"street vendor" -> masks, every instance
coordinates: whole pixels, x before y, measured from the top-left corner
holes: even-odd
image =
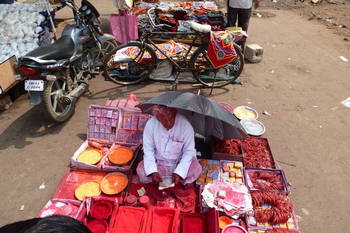
[[[161,183],[165,177],[172,177],[172,181],[175,185],[180,183],[185,184],[189,184],[195,181],[199,176],[202,169],[196,157],[196,154],[194,138],[194,132],[193,128],[187,119],[182,115],[178,113],[176,109],[159,105],[153,106],[153,116],[146,124],[143,135],[143,140],[144,160],[140,162],[137,168],[137,173],[142,183]]]

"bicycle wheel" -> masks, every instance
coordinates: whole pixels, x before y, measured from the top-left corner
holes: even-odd
[[[244,56],[243,56],[241,48],[236,44],[234,44],[234,47],[236,51],[237,55],[237,57],[228,65],[232,66],[232,70],[235,77],[238,78],[242,72],[244,67]]]
[[[156,55],[154,51],[151,47],[146,44],[142,44],[138,42],[129,42],[129,43],[121,45],[111,52],[105,63],[104,72],[105,77],[118,84],[125,85],[130,85],[139,83],[145,80],[153,70],[156,64]]]
[[[212,65],[208,58],[207,49],[204,47],[199,47],[194,53],[191,58],[190,62],[190,66],[193,70],[193,75],[196,79],[198,81],[204,85],[210,87],[222,87],[231,83],[235,81],[240,73],[239,70],[242,66],[236,66],[238,68],[239,68],[236,73],[234,70],[235,65],[231,63],[240,64],[240,60],[235,60],[232,62],[221,68],[215,69]]]

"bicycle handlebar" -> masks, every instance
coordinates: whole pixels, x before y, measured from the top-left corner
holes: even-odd
[[[166,27],[171,27],[171,26],[164,24],[156,24],[151,14],[151,12],[157,10],[155,9],[160,9],[158,8],[153,7],[151,8],[147,11],[147,12],[150,22],[153,28]]]

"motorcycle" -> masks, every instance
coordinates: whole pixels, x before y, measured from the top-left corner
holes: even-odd
[[[47,46],[42,46],[30,52],[19,59],[19,68],[21,76],[25,79],[25,90],[29,92],[30,103],[36,105],[44,103],[45,107],[50,118],[57,122],[63,122],[67,120],[74,114],[76,101],[88,88],[90,80],[102,70],[104,65],[105,59],[109,56],[108,52],[113,50],[117,46],[113,36],[102,32],[98,11],[88,0],[83,0],[79,9],[72,0],[61,0],[62,4],[68,6],[73,12],[74,18],[74,22],[67,24],[64,28],[61,38]]]

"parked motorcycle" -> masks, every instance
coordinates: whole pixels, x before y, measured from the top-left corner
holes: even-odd
[[[80,9],[78,8],[72,0],[61,0],[62,3],[72,9],[74,16],[74,22],[67,24],[64,28],[61,38],[47,46],[42,46],[30,52],[19,60],[19,64],[21,75],[25,79],[25,90],[29,92],[30,99],[30,103],[36,105],[43,102],[46,108],[48,114],[55,122],[63,122],[69,119],[74,113],[76,100],[88,89],[89,80],[95,76],[101,70],[103,70],[104,62],[108,55],[108,51],[112,51],[116,46],[113,36],[102,32],[99,19],[99,13],[91,3],[86,0],[82,0]]]

